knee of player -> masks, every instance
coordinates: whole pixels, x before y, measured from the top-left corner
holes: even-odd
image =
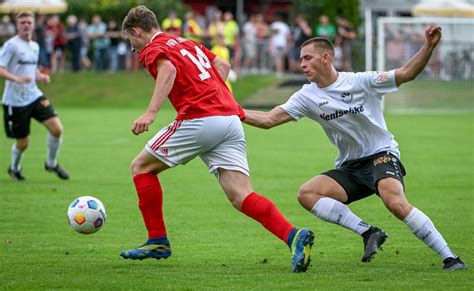
[[[319,195],[318,190],[313,188],[306,185],[304,185],[300,187],[297,193],[297,199],[301,204],[305,204],[305,202],[309,199]]]
[[[57,128],[54,129],[50,131],[52,132],[50,132],[52,136],[54,136],[56,138],[60,138],[63,134],[63,128],[61,127]]]
[[[138,159],[135,158],[130,164],[130,169],[132,176],[135,176],[141,173],[141,165]]]
[[[16,144],[16,148],[21,151],[25,151],[28,147],[29,143],[29,138],[27,137],[19,140],[17,140]]]

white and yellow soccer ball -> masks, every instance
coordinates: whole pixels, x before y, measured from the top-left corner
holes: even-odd
[[[104,225],[106,221],[106,211],[102,202],[98,199],[94,197],[88,196],[82,196],[75,199],[70,205],[68,209],[68,221],[70,226],[76,231],[82,234],[91,234],[96,232],[101,229]]]

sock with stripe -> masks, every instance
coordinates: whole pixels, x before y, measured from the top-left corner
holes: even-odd
[[[16,146],[16,144],[13,144],[11,152],[11,161],[10,168],[14,171],[18,172],[21,168],[20,164],[21,162],[23,152],[19,150]]]
[[[139,208],[142,214],[148,233],[148,238],[150,239],[166,237],[166,229],[164,221],[162,209],[163,197],[162,189],[158,177],[153,173],[145,173],[143,174],[139,174],[133,177],[134,182],[138,196],[139,202]]]
[[[55,137],[49,133],[48,132],[47,141],[47,160],[46,162],[48,166],[53,168],[56,167],[57,163],[57,157],[60,147],[62,141],[62,137]]]
[[[264,227],[287,244],[288,244],[290,234],[295,230],[295,227],[288,222],[271,200],[268,199],[252,191],[245,199],[242,204],[241,212],[250,217],[261,223]]]
[[[405,218],[404,221],[408,227],[416,237],[425,243],[429,247],[443,260],[450,257],[455,258],[457,257],[448,246],[447,242],[446,242],[442,236],[437,230],[428,216],[421,211],[414,207],[410,212]]]
[[[361,219],[354,214],[347,206],[340,202],[334,199],[327,197],[322,197],[318,201],[311,210],[314,215],[321,219],[331,223],[338,224],[355,232],[361,235],[371,227]]]

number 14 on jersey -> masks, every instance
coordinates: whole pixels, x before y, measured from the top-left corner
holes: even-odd
[[[199,76],[201,80],[205,80],[207,79],[211,76],[207,69],[211,69],[211,65],[209,60],[207,56],[205,54],[198,46],[194,46],[196,52],[197,58],[187,50],[185,49],[181,49],[180,52],[182,55],[187,57],[194,63],[201,73],[200,72]]]

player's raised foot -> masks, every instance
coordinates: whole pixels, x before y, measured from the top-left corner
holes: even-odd
[[[66,180],[70,178],[68,173],[58,165],[57,163],[55,167],[50,167],[45,161],[45,169],[46,171],[55,173],[60,179]]]
[[[388,237],[385,231],[376,227],[371,226],[367,231],[362,234],[364,245],[364,253],[362,258],[362,262],[370,262],[371,260],[381,247],[381,245],[385,242]]]
[[[119,255],[126,259],[141,260],[151,258],[160,259],[164,258],[165,259],[171,256],[172,251],[169,243],[164,243],[162,244],[145,244],[141,246],[136,249],[121,251]]]
[[[465,264],[459,257],[455,258],[449,257],[451,258],[446,258],[443,262],[443,270],[448,271],[452,271],[466,269],[467,267]]]
[[[14,180],[19,181],[24,181],[27,179],[22,175],[21,170],[16,171],[14,170],[9,166],[7,171],[8,173]]]
[[[293,272],[306,272],[310,265],[311,259],[310,254],[311,250],[314,240],[314,233],[310,229],[306,228],[300,228],[296,233],[293,240],[291,245],[292,257],[292,268]]]

